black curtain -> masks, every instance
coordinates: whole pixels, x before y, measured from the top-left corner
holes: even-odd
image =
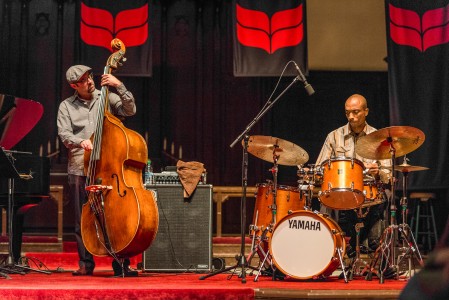
[[[125,120],[125,126],[138,132],[147,139],[150,157],[154,163],[156,172],[169,165],[174,165],[177,159],[203,162],[208,172],[208,182],[216,185],[241,186],[242,147],[239,143],[231,149],[230,145],[259,112],[276,86],[277,77],[235,77],[233,73],[233,39],[232,0],[178,0],[164,1],[152,0],[149,21],[152,37],[152,76],[120,76],[129,90],[136,96],[137,114]],[[0,61],[0,93],[32,99],[43,104],[44,114],[40,122],[14,149],[38,153],[42,146],[44,156],[56,150],[56,113],[60,102],[73,93],[65,78],[67,67],[80,62],[79,31],[79,0],[42,1],[34,0],[5,0],[0,3],[0,39],[4,46]],[[370,109],[369,123],[379,129],[389,125],[387,72],[311,71],[307,79],[316,92],[312,97],[308,96],[301,83],[295,84],[251,130],[250,135],[274,136],[294,143],[306,150],[310,158],[307,163],[314,163],[328,132],[345,123],[344,102],[351,94],[360,93],[367,97]],[[269,169],[273,164],[249,155],[248,185],[252,186],[272,178]],[[240,232],[239,200],[226,203],[224,214],[228,232]],[[297,186],[297,168],[292,166],[279,166],[278,184],[292,186]],[[66,169],[66,155],[64,147],[59,147],[61,153],[51,158],[53,173],[63,173]],[[276,95],[291,83],[293,77],[285,77],[280,81]],[[64,223],[72,227],[70,208],[65,208]],[[99,63],[106,63],[109,52],[98,56]],[[127,64],[136,57],[129,51]],[[98,76],[94,78],[98,86]]]
[[[429,167],[428,171],[413,172],[409,177],[409,189],[418,189],[447,188],[449,184],[449,177],[447,173],[449,166],[448,144],[449,132],[449,85],[445,84],[449,81],[449,31],[448,27],[449,9],[448,0],[422,1],[386,0],[386,15],[388,55],[389,84],[391,125],[413,126],[423,131],[425,135],[425,141],[422,146],[408,155],[409,164]],[[402,158],[398,158],[398,163],[403,163]]]
[[[209,182],[215,185],[241,185],[242,146],[238,144],[231,149],[230,145],[262,108],[276,86],[277,77],[235,77],[233,73],[233,37],[232,0],[199,1],[195,0],[149,1],[151,9],[149,19],[152,36],[152,76],[119,76],[137,100],[137,114],[125,120],[125,125],[141,134],[148,141],[149,153],[157,172],[166,166],[175,164],[177,159],[201,161],[207,169]],[[74,92],[65,81],[65,72],[73,63],[80,63],[79,33],[80,15],[78,9],[80,1],[61,1],[11,0],[3,2],[0,8],[1,17],[0,36],[5,45],[5,55],[0,56],[1,75],[0,92],[41,102],[44,106],[44,115],[33,130],[15,149],[38,153],[42,146],[44,155],[54,152],[57,144],[56,127],[56,113],[60,102]],[[349,72],[311,71],[308,80],[317,92],[310,98],[300,83],[294,85],[252,129],[248,134],[273,136],[293,142],[306,150],[311,159],[306,163],[314,163],[327,133],[336,127],[346,122],[343,106],[346,98],[355,92],[367,96],[371,111],[368,121],[378,129],[388,125],[387,72]],[[272,178],[268,169],[273,165],[250,154],[248,184],[253,185]],[[297,180],[295,167],[280,166],[279,184],[296,186]],[[64,170],[66,153],[64,147],[59,147],[61,154],[52,158],[52,165],[59,170]],[[284,77],[278,87],[276,96],[291,83],[293,77]],[[100,63],[105,63],[109,53],[97,57]],[[27,45],[26,55],[16,49],[23,49],[20,45]],[[126,64],[135,58],[130,52]]]

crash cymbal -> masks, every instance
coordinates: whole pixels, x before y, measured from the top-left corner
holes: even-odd
[[[283,165],[291,166],[303,164],[308,161],[309,157],[306,151],[297,145],[291,142],[274,137],[268,136],[250,136],[248,143],[248,152],[257,157],[266,161],[270,162],[274,162],[273,156],[274,152],[278,157],[277,163]],[[242,145],[244,142],[242,140]]]
[[[421,146],[425,140],[425,136],[422,131],[416,128],[408,126],[391,126],[393,127],[388,127],[378,130],[360,138],[357,142],[355,152],[364,158],[373,159],[387,159],[391,158],[390,145],[395,149],[395,156],[397,157],[405,155],[415,150]]]
[[[416,166],[411,165],[407,164],[403,164],[399,165],[394,165],[395,171],[399,171],[404,173],[408,172],[421,171],[430,169],[428,167]],[[392,170],[392,167],[390,166],[386,167],[382,167],[382,168]]]

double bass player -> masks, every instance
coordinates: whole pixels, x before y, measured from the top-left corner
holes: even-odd
[[[92,275],[95,267],[93,255],[86,250],[81,235],[81,216],[83,204],[87,203],[87,194],[85,189],[86,179],[84,172],[84,152],[92,150],[93,146],[90,139],[95,130],[101,91],[96,89],[91,68],[83,65],[74,65],[67,70],[66,77],[70,87],[74,89],[74,94],[60,103],[57,118],[58,134],[62,142],[68,149],[68,180],[70,201],[74,201],[75,211],[75,234],[79,258],[79,269],[73,272],[73,276],[81,276]],[[136,107],[134,97],[121,81],[111,74],[102,74],[101,79],[101,86],[107,86],[115,88],[117,93],[108,92],[110,112],[114,115],[123,117],[135,115]],[[129,264],[129,259],[125,259],[122,266],[114,259],[112,265],[114,272],[114,276],[137,276],[137,271],[130,269]]]

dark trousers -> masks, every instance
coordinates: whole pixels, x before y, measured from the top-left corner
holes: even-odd
[[[371,207],[362,209],[362,213],[366,213],[366,215],[362,217],[359,216],[356,210],[343,210],[339,211],[338,223],[341,228],[346,234],[347,237],[350,237],[349,245],[350,245],[354,251],[356,246],[357,232],[355,226],[358,223],[363,223],[363,227],[360,230],[359,238],[360,244],[369,236],[371,230],[376,223],[380,220],[384,219],[385,203],[382,203]],[[367,245],[371,248],[377,248],[378,239],[377,241],[369,241]],[[367,213],[366,212],[367,209],[369,209]],[[380,236],[377,238],[380,239]]]
[[[87,194],[85,190],[86,176],[78,176],[69,174],[68,180],[69,186],[69,193],[71,201],[74,201],[75,213],[75,235],[76,239],[79,258],[79,266],[82,267],[93,270],[95,266],[93,255],[87,251],[82,240],[81,231],[81,215],[83,204],[87,203]]]
[[[78,176],[69,174],[69,193],[71,201],[74,201],[75,211],[75,235],[76,239],[79,258],[79,266],[82,267],[93,270],[95,268],[95,264],[94,259],[92,254],[88,252],[84,245],[81,234],[81,217],[82,209],[83,205],[87,202],[87,194],[85,190],[86,178],[85,176]],[[130,260],[126,258],[123,263],[125,267],[129,266]],[[113,268],[115,271],[118,267],[114,265],[118,263],[113,260]]]

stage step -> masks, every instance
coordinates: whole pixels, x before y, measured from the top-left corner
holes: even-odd
[[[72,241],[68,241],[63,243],[59,243],[52,237],[24,236],[22,246],[22,254],[27,257],[43,263],[47,268],[52,269],[62,268],[65,270],[72,270],[77,269],[77,263],[78,261],[76,243]],[[241,253],[241,237],[230,236],[230,237],[213,238],[213,243],[212,248],[213,254],[213,258],[220,258],[224,259],[226,266],[231,266],[237,263],[236,257]],[[97,269],[111,269],[111,258],[106,257],[104,258],[96,258]],[[5,236],[0,242],[0,254],[8,254],[8,241]],[[251,250],[251,239],[245,238],[245,255],[249,254]],[[136,267],[142,260],[142,256],[137,256],[131,259],[131,265]],[[252,265],[257,264],[259,260],[257,254],[252,261]]]
[[[237,264],[237,258],[240,254],[241,250],[241,244],[213,244],[213,258],[221,258],[225,260],[225,266],[231,266]],[[245,244],[245,255],[248,256],[251,250],[251,244]],[[254,258],[251,262],[251,265],[256,266],[259,260],[257,253]]]
[[[59,240],[57,236],[22,236],[22,252],[63,252],[63,241]],[[4,254],[9,252],[9,240],[7,236],[0,236],[0,253]]]

